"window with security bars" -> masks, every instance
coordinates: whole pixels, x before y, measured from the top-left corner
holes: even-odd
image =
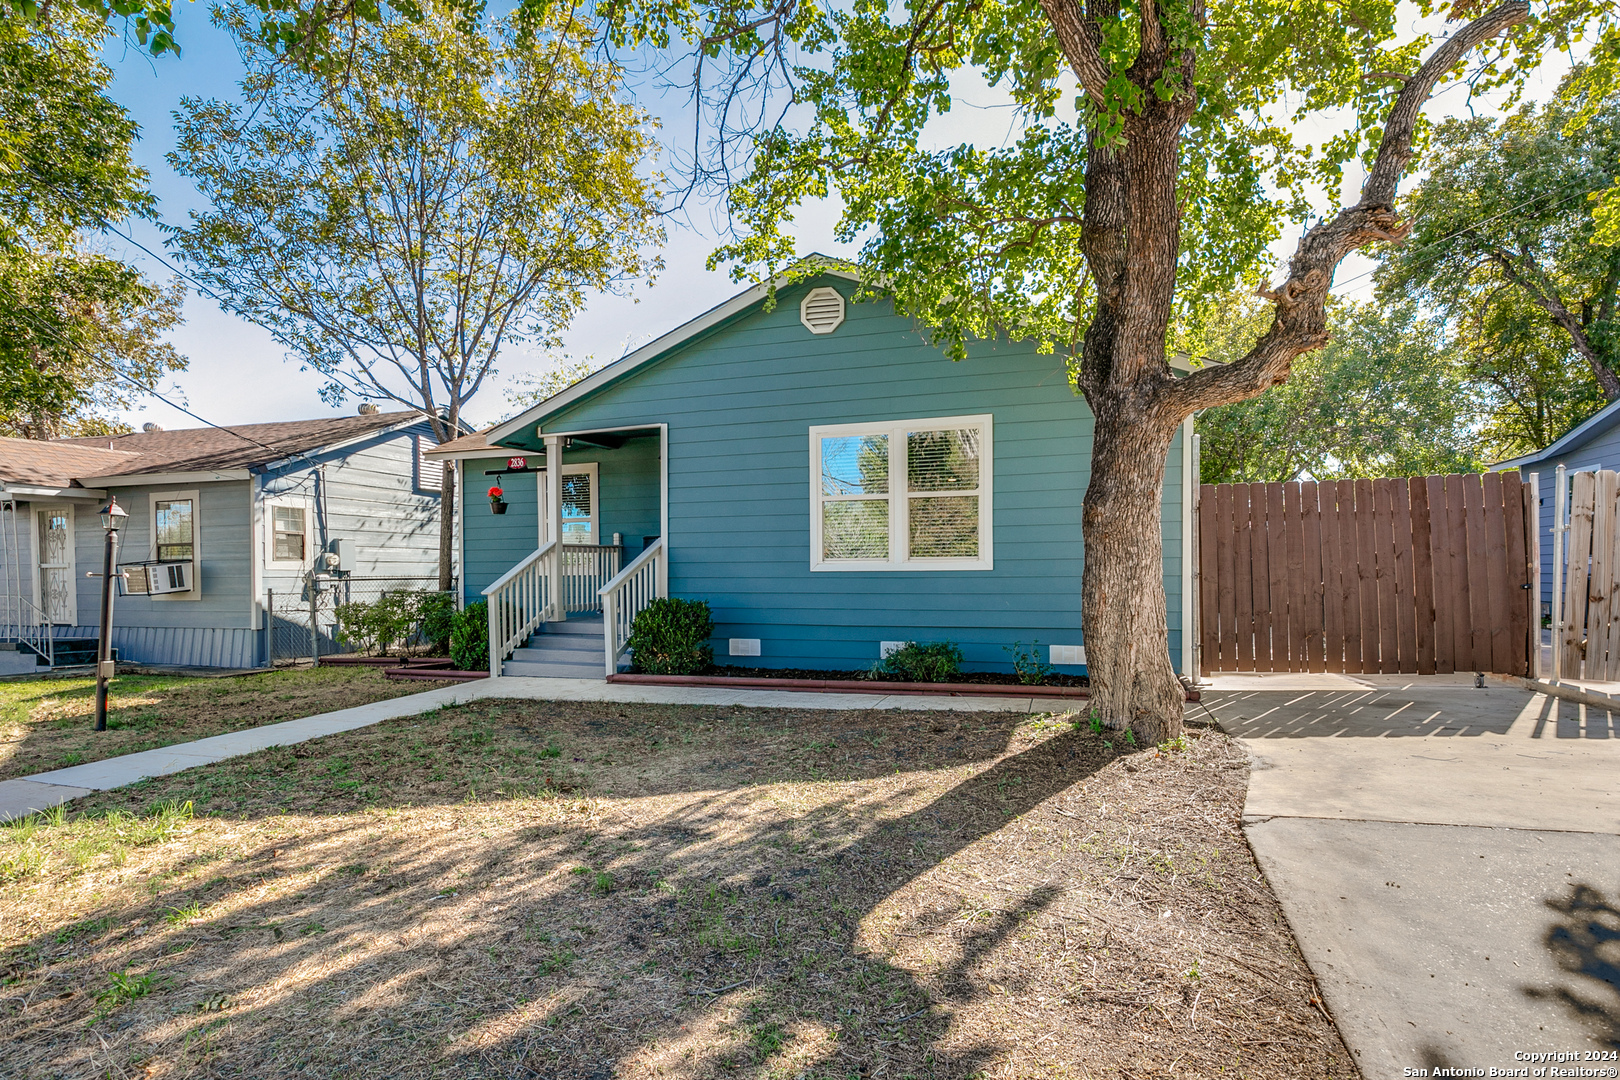
[[[991,416],[972,416],[915,420],[869,425],[840,425],[811,428],[812,570],[948,569],[991,569]]]

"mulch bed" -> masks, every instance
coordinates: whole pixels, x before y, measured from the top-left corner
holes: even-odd
[[[77,812],[141,811],[161,800],[191,800],[203,819],[120,854],[93,854],[94,819],[38,828],[19,877],[0,884],[0,1030],[7,1071],[26,1076],[481,1078],[917,1078],[1355,1077],[1355,1070],[1238,827],[1249,769],[1241,747],[1215,730],[1192,730],[1184,746],[1135,752],[1061,716],[480,701],[213,765],[81,801]],[[141,996],[119,998],[117,977],[148,982]]]

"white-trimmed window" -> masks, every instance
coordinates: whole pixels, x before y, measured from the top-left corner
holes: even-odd
[[[198,490],[150,492],[151,532],[151,549],[157,561],[163,563],[190,562],[190,579],[193,584],[189,590],[152,596],[153,601],[195,601],[201,598],[200,561],[200,499]]]
[[[599,462],[588,462],[564,465],[562,472],[562,516],[561,527],[563,543],[570,545],[592,545],[598,543]],[[540,543],[546,543],[547,486],[548,471],[542,470],[537,474],[539,486]]]
[[[817,571],[860,570],[992,570],[992,416],[978,415],[910,420],[889,423],[818,426],[810,429],[811,569]]]
[[[308,499],[284,498],[267,499],[265,510],[265,542],[267,563],[273,566],[293,567],[305,565],[312,555],[313,509]]]

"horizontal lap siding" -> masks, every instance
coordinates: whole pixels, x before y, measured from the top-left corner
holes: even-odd
[[[485,472],[504,468],[507,457],[464,461],[466,485],[463,531],[467,602],[479,600],[482,590],[535,550],[539,533],[538,477],[531,473],[512,473],[500,478],[505,500],[510,504],[504,516],[492,513],[486,493],[498,478]],[[564,465],[598,463],[598,523],[600,542],[607,543],[615,532],[622,534],[627,560],[641,553],[643,538],[660,533],[658,439],[637,438],[616,449],[581,447],[564,451]]]
[[[1011,643],[1080,644],[1081,506],[1089,471],[1093,418],[1068,381],[1063,359],[1022,343],[977,344],[966,361],[953,364],[885,303],[849,303],[847,322],[831,335],[811,336],[798,321],[802,292],[823,280],[783,291],[773,312],[753,311],[547,421],[548,431],[588,430],[668,422],[672,595],[708,600],[716,613],[718,660],[727,661],[727,637],[761,638],[760,666],[864,668],[876,660],[883,639],[956,640],[972,668],[1008,670]],[[808,431],[811,426],[987,413],[994,415],[994,559],[992,571],[810,572]],[[1172,656],[1180,660],[1180,435],[1169,462],[1163,511]],[[468,532],[469,576],[478,541]],[[609,499],[610,479],[603,465],[603,499]]]

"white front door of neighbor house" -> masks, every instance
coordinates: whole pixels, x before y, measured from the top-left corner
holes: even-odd
[[[37,511],[39,545],[38,586],[40,605],[47,621],[53,624],[75,625],[77,620],[73,519],[72,506],[45,507]]]

